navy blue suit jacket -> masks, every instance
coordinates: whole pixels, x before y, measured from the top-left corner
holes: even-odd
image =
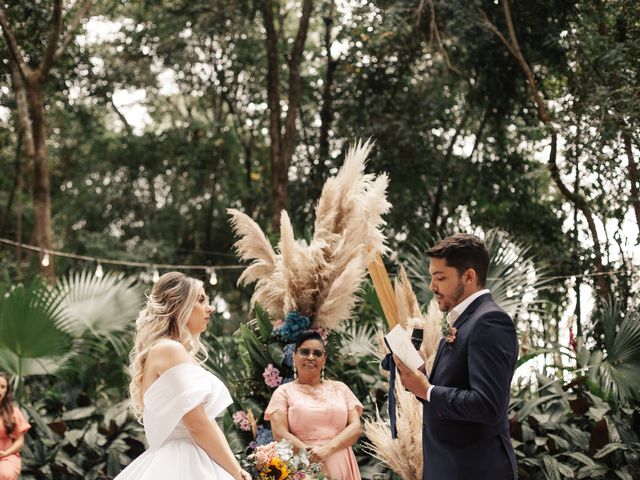
[[[518,477],[515,456],[510,439],[507,413],[510,396],[510,386],[518,354],[518,344],[515,326],[512,320],[493,300],[490,294],[485,294],[473,301],[454,323],[457,333],[455,341],[450,344],[441,339],[429,379],[433,386],[429,401],[423,401],[423,432],[424,480],[511,480]]]

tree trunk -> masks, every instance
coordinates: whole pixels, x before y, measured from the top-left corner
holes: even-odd
[[[640,244],[640,198],[638,190],[638,181],[637,166],[634,158],[631,138],[628,133],[623,133],[623,139],[628,160],[628,166],[629,178],[631,186],[631,202],[633,206],[636,218],[638,233],[638,241]]]
[[[267,96],[269,112],[269,126],[272,194],[272,218],[271,223],[274,231],[278,230],[279,220],[279,207],[282,202],[282,194],[279,190],[279,183],[282,176],[281,153],[281,132],[280,109],[279,76],[279,62],[278,41],[274,23],[273,4],[272,0],[265,0],[263,10],[266,33],[267,75]],[[286,189],[284,193],[286,199]]]
[[[45,50],[38,68],[31,68],[27,63],[16,38],[10,27],[4,0],[0,0],[0,25],[8,50],[8,62],[17,104],[19,124],[24,136],[24,146],[29,168],[32,173],[34,217],[34,241],[39,248],[39,259],[40,273],[51,282],[55,280],[54,262],[50,254],[48,266],[42,265],[42,260],[47,250],[51,250],[53,245],[51,214],[50,183],[46,145],[46,133],[44,111],[43,88],[50,75],[50,71],[54,63],[63,55],[66,48],[72,40],[82,20],[89,13],[93,0],[82,0],[75,5],[77,9],[69,23],[69,27],[61,39],[64,21],[62,0],[54,0],[52,10],[52,22],[46,35]]]
[[[324,40],[326,52],[326,67],[325,78],[323,87],[322,104],[320,115],[321,125],[319,139],[319,170],[321,170],[329,156],[329,133],[333,119],[333,104],[332,89],[335,71],[338,63],[331,55],[331,32],[333,24],[334,1],[330,0],[330,8],[324,18],[325,28],[325,35]]]
[[[14,177],[5,209],[5,212],[0,223],[0,231],[5,232],[13,207],[14,198],[21,196],[21,177],[22,173],[21,162],[21,158],[23,139],[23,133],[21,129],[18,129],[18,139],[15,151],[15,162],[14,160],[15,168]]]
[[[279,228],[280,212],[288,206],[288,172],[296,144],[296,122],[300,103],[301,85],[300,68],[309,25],[312,6],[312,0],[303,0],[302,12],[296,37],[288,64],[289,68],[287,108],[284,133],[282,132],[280,102],[279,79],[278,71],[279,63],[278,40],[274,23],[273,0],[265,0],[263,11],[266,31],[267,62],[268,66],[267,77],[267,94],[270,113],[269,132],[271,144],[270,149],[272,192],[272,213],[271,224],[274,231]]]
[[[32,190],[34,209],[34,238],[36,246],[42,249],[38,252],[41,268],[41,273],[47,280],[55,281],[54,259],[50,254],[48,265],[42,265],[42,259],[47,251],[53,249],[53,238],[51,220],[51,202],[50,181],[47,160],[46,138],[44,112],[44,107],[42,99],[42,85],[36,75],[27,79],[28,87],[28,98],[33,129],[33,137],[35,152],[33,167]]]

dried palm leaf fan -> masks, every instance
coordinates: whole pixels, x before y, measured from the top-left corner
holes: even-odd
[[[258,303],[275,319],[283,319],[292,311],[309,318],[312,327],[333,329],[350,316],[357,300],[355,295],[366,273],[366,267],[378,252],[385,253],[387,249],[381,228],[385,223],[381,217],[391,209],[385,195],[389,179],[386,174],[377,175],[365,173],[366,159],[372,148],[371,142],[358,142],[348,150],[344,164],[335,176],[326,181],[317,205],[313,237],[309,243],[295,239],[289,215],[283,209],[281,216],[278,250],[274,250],[260,227],[247,215],[235,209],[228,210],[234,232],[238,237],[235,247],[241,259],[252,262],[240,277],[239,284],[255,283],[255,289],[251,300],[252,306]]]

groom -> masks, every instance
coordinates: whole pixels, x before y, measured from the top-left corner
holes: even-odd
[[[423,438],[424,480],[511,480],[518,477],[515,456],[510,440],[507,413],[510,395],[510,386],[518,354],[518,342],[513,321],[494,301],[485,286],[489,264],[489,254],[483,242],[476,235],[456,234],[441,241],[427,251],[430,261],[431,288],[441,311],[448,312],[447,319],[450,326],[447,337],[440,341],[431,371],[427,376],[417,370],[411,370],[395,358],[403,385],[423,401]]]

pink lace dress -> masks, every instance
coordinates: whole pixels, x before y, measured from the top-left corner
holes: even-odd
[[[282,385],[275,390],[265,412],[265,419],[269,421],[271,414],[278,410],[287,414],[289,428],[290,432],[306,444],[310,446],[324,445],[346,427],[348,418],[348,412],[353,409],[357,410],[358,415],[362,414],[362,405],[349,388],[342,382],[326,380],[317,386],[304,385],[293,382]],[[361,478],[355,456],[350,446],[333,454],[326,460],[325,465],[330,477],[336,480],[360,480]]]
[[[8,449],[15,442],[15,437],[28,431],[31,427],[20,410],[14,406],[13,419],[15,426],[11,435],[7,434],[4,423],[0,417],[0,450]],[[21,468],[21,457],[19,452],[13,454],[0,459],[0,480],[16,480],[20,474]]]

